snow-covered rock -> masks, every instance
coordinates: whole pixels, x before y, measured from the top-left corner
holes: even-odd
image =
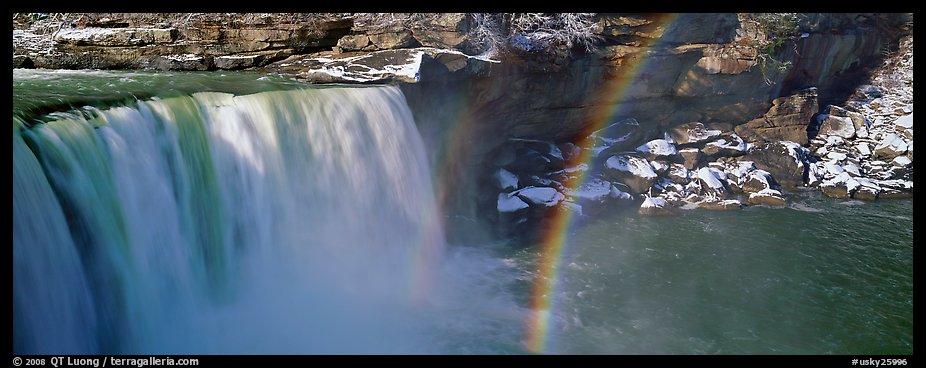
[[[673,144],[664,139],[655,139],[637,147],[636,151],[646,154],[649,160],[653,160],[661,158],[668,158],[677,155],[678,151]]]
[[[824,181],[820,184],[820,188],[824,195],[835,198],[847,198],[851,197],[861,184],[845,172],[844,172],[830,179]]]
[[[517,196],[511,193],[499,193],[497,201],[497,208],[498,212],[503,213],[513,213],[525,209],[526,209],[530,206]]]
[[[710,210],[731,210],[740,209],[744,206],[739,200],[733,199],[727,200],[721,200],[717,201],[709,200],[702,201],[698,203],[698,207]]]
[[[643,193],[647,191],[655,180],[657,176],[649,163],[646,159],[632,156],[621,155],[609,157],[605,163],[605,173],[614,180],[622,182],[628,185],[635,194]]]
[[[617,185],[611,184],[610,191],[610,196],[615,199],[625,201],[633,200],[633,196],[631,193],[621,190]]]
[[[910,115],[905,115],[900,117],[895,120],[893,124],[897,127],[904,129],[913,129],[913,113],[908,114]]]
[[[641,132],[640,123],[635,119],[632,118],[619,121],[592,133],[589,136],[593,143],[591,149],[596,156],[605,157],[616,154],[626,150],[631,149],[641,136]]]
[[[892,160],[892,164],[896,166],[902,167],[906,167],[912,164],[912,160],[909,158],[905,156],[897,156]]]
[[[719,130],[706,128],[702,122],[692,122],[673,127],[667,133],[677,145],[681,146],[702,144],[718,138],[723,133]]]
[[[846,172],[855,177],[862,176],[861,172],[858,166],[850,162],[842,166],[842,169]]]
[[[907,143],[898,134],[893,133],[884,137],[875,148],[874,153],[876,157],[887,158],[894,158],[907,152]]]
[[[818,134],[822,136],[838,136],[843,138],[850,139],[854,137],[856,133],[852,119],[848,117],[836,116],[831,114],[826,117],[821,124],[820,129]]]
[[[857,150],[862,157],[866,157],[871,156],[872,153],[870,147],[867,143],[863,142],[860,142],[855,146]]]
[[[705,194],[711,196],[716,196],[721,197],[726,193],[726,189],[722,181],[725,176],[722,171],[708,167],[702,167],[697,172],[697,177]]]
[[[650,161],[650,164],[654,171],[658,175],[662,175],[667,174],[668,170],[670,169],[670,165],[667,163],[661,161],[657,161],[653,160],[655,161]]]
[[[658,197],[646,197],[639,209],[639,214],[646,216],[656,216],[671,215],[675,213],[672,208],[665,199]]]
[[[881,189],[879,185],[871,180],[866,178],[854,178],[860,184],[856,189],[853,195],[853,198],[864,200],[874,200],[878,199]]]
[[[598,178],[592,178],[581,184],[575,189],[568,193],[572,197],[579,200],[602,202],[609,198],[611,196],[612,184],[605,180]]]
[[[834,177],[841,174],[845,171],[843,167],[839,163],[834,160],[830,160],[823,164],[824,168],[826,171],[825,176],[829,178]]]
[[[764,189],[758,192],[750,194],[747,200],[747,204],[756,205],[781,206],[786,205],[786,202],[782,197],[780,192],[776,190],[770,189]]]
[[[518,177],[514,174],[504,168],[500,168],[493,176],[496,185],[498,189],[505,190],[514,190],[518,188]]]
[[[825,157],[831,160],[840,161],[847,159],[847,155],[843,153],[835,151],[830,151]]]
[[[565,199],[564,195],[553,188],[545,187],[535,187],[532,186],[523,188],[512,193],[516,195],[525,201],[532,205],[551,207],[555,206]]]
[[[777,189],[779,186],[771,174],[763,170],[756,169],[748,173],[741,187],[744,192],[749,193],[755,193],[760,192],[766,189]]]
[[[752,147],[752,144],[746,142],[740,137],[734,133],[731,133],[723,138],[719,138],[712,142],[707,143],[702,149],[702,153],[706,156],[711,157],[733,157],[745,155]]]
[[[680,164],[671,164],[668,171],[667,176],[669,179],[677,183],[683,184],[687,184],[690,179],[691,175],[689,170],[684,166]]]

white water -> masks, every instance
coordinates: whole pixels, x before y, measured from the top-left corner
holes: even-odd
[[[18,353],[222,353],[233,354],[382,353],[440,353],[454,350],[433,334],[493,334],[472,321],[457,326],[448,320],[479,320],[487,313],[516,327],[502,341],[517,340],[519,317],[504,295],[473,282],[498,272],[500,262],[477,252],[447,254],[424,149],[402,93],[394,87],[281,91],[242,96],[213,93],[140,102],[134,107],[122,107],[82,114],[60,114],[52,121],[21,131],[14,127],[14,350]]]

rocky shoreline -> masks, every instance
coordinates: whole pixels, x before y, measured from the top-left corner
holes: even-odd
[[[287,75],[313,83],[399,83],[434,156],[432,165],[441,165],[442,207],[465,222],[494,224],[502,233],[515,234],[542,223],[560,210],[589,215],[606,208],[638,206],[640,215],[678,214],[680,209],[732,210],[749,205],[786,206],[788,191],[800,187],[819,188],[826,196],[867,200],[912,197],[913,187],[913,55],[912,14],[814,14],[773,18],[752,14],[694,14],[672,15],[611,14],[583,15],[598,47],[589,50],[540,30],[510,32],[500,47],[480,39],[480,15],[455,13],[429,15],[311,14],[111,14],[14,16],[13,67],[89,69],[244,70]],[[620,108],[602,127],[598,111]],[[622,85],[622,93],[601,93]],[[466,133],[449,138],[447,131]]]

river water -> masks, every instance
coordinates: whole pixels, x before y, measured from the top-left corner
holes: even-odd
[[[18,353],[409,354],[525,354],[533,289],[542,247],[516,247],[503,243],[446,245],[425,148],[400,89],[393,87],[308,86],[283,78],[244,73],[168,73],[89,71],[39,71],[13,70],[14,351]],[[828,199],[813,191],[789,192],[787,208],[750,207],[732,212],[693,210],[674,217],[641,218],[632,210],[609,211],[570,227],[557,275],[543,353],[556,354],[913,354],[913,199],[870,202]]]

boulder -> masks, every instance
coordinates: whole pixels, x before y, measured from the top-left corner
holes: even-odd
[[[702,156],[702,154],[700,150],[696,148],[686,148],[679,150],[679,153],[682,158],[684,163],[684,167],[690,170],[697,168]]]
[[[884,137],[876,147],[875,146],[874,153],[875,157],[884,158],[893,158],[902,155],[907,152],[908,145],[904,139],[895,133],[893,133]]]
[[[248,68],[258,66],[263,58],[261,55],[229,55],[227,56],[219,56],[214,58],[214,63],[216,68],[227,70],[234,70]]]
[[[812,87],[790,96],[776,98],[772,103],[772,107],[760,117],[738,126],[734,130],[737,134],[750,141],[765,141],[769,142],[780,141],[793,141],[803,145],[808,143],[807,128],[813,116],[818,110],[817,89]]]
[[[735,133],[728,133],[714,141],[706,144],[701,150],[704,155],[710,159],[721,157],[735,157],[745,155],[753,147],[752,144],[747,143]]]
[[[728,200],[724,200],[714,201],[708,200],[702,201],[698,203],[699,208],[702,208],[710,210],[733,210],[740,209],[744,206],[739,200],[733,199]]]
[[[864,178],[854,178],[859,184],[857,189],[853,195],[853,198],[872,201],[878,199],[881,189],[879,185],[872,181],[868,179]]]
[[[647,160],[643,158],[624,155],[610,156],[606,161],[604,172],[610,179],[624,183],[629,186],[634,194],[640,194],[648,191],[657,177],[656,174]]]
[[[891,162],[893,165],[901,167],[907,167],[911,165],[912,164],[912,160],[906,156],[896,156]]]
[[[497,199],[497,211],[501,213],[515,213],[529,208],[529,205],[516,195],[512,193],[499,193]]]
[[[835,198],[850,198],[856,191],[860,187],[860,183],[848,174],[844,172],[830,179],[824,181],[820,184],[820,188],[824,195]]]
[[[856,131],[852,121],[849,117],[843,117],[830,114],[831,115],[825,115],[825,117],[821,123],[818,134],[821,136],[833,135],[848,139],[855,137]]]
[[[493,176],[494,181],[497,188],[503,190],[514,190],[518,188],[518,177],[514,174],[504,168],[500,168]]]
[[[339,47],[341,51],[357,51],[362,50],[366,48],[371,45],[370,37],[362,33],[357,35],[346,35],[341,38],[337,41],[337,47]]]
[[[564,195],[553,188],[545,187],[537,187],[529,186],[511,193],[517,196],[532,206],[549,207],[555,206],[565,199]]]
[[[721,171],[714,168],[706,167],[701,167],[696,173],[696,177],[701,186],[702,192],[705,195],[709,197],[721,198],[725,196],[728,190],[725,184],[726,178],[725,174]]]
[[[642,134],[640,123],[635,119],[630,118],[613,123],[606,127],[591,133],[590,137],[593,143],[591,149],[600,157],[606,157],[626,151],[635,147],[638,143]]]
[[[859,142],[855,147],[856,149],[862,157],[866,157],[871,156],[872,153],[870,147],[867,143],[863,142]]]
[[[667,177],[671,180],[676,183],[683,184],[687,184],[691,178],[691,174],[689,170],[684,166],[680,164],[671,164],[667,173]]]
[[[771,174],[766,171],[760,169],[756,169],[748,173],[746,177],[745,177],[741,186],[742,190],[747,193],[756,193],[766,189],[779,189],[780,187]]]
[[[668,132],[673,141],[680,147],[700,146],[717,138],[721,135],[722,131],[714,129],[708,129],[700,122],[692,122],[673,127]]]
[[[765,189],[755,193],[751,193],[747,199],[747,203],[751,205],[783,206],[786,205],[786,201],[782,197],[780,192],[776,190],[770,189]]]
[[[612,184],[604,179],[595,177],[586,181],[573,190],[569,191],[567,194],[576,201],[583,202],[604,202],[611,197],[611,190]]]
[[[900,117],[896,119],[893,123],[897,131],[898,130],[904,130],[913,128],[913,113],[908,114],[910,115],[905,115]]]
[[[412,36],[412,32],[408,30],[404,30],[396,32],[387,32],[368,35],[371,45],[374,50],[385,50],[406,48],[415,46],[416,42]]]
[[[668,203],[665,199],[658,197],[646,197],[639,209],[639,214],[645,216],[659,216],[674,215],[675,213],[674,209]]]
[[[788,188],[793,188],[803,185],[806,171],[805,162],[809,162],[810,158],[810,151],[793,142],[784,142],[768,143],[754,150],[747,155],[747,159],[753,161],[756,167],[770,173],[776,180],[781,185]]]
[[[537,175],[530,175],[526,177],[522,177],[522,185],[527,186],[550,187],[561,191],[565,189],[563,185],[558,181],[546,178],[543,178]]]
[[[649,160],[664,159],[668,159],[679,154],[678,152],[673,144],[664,139],[655,139],[637,147],[636,151],[644,154]]]

